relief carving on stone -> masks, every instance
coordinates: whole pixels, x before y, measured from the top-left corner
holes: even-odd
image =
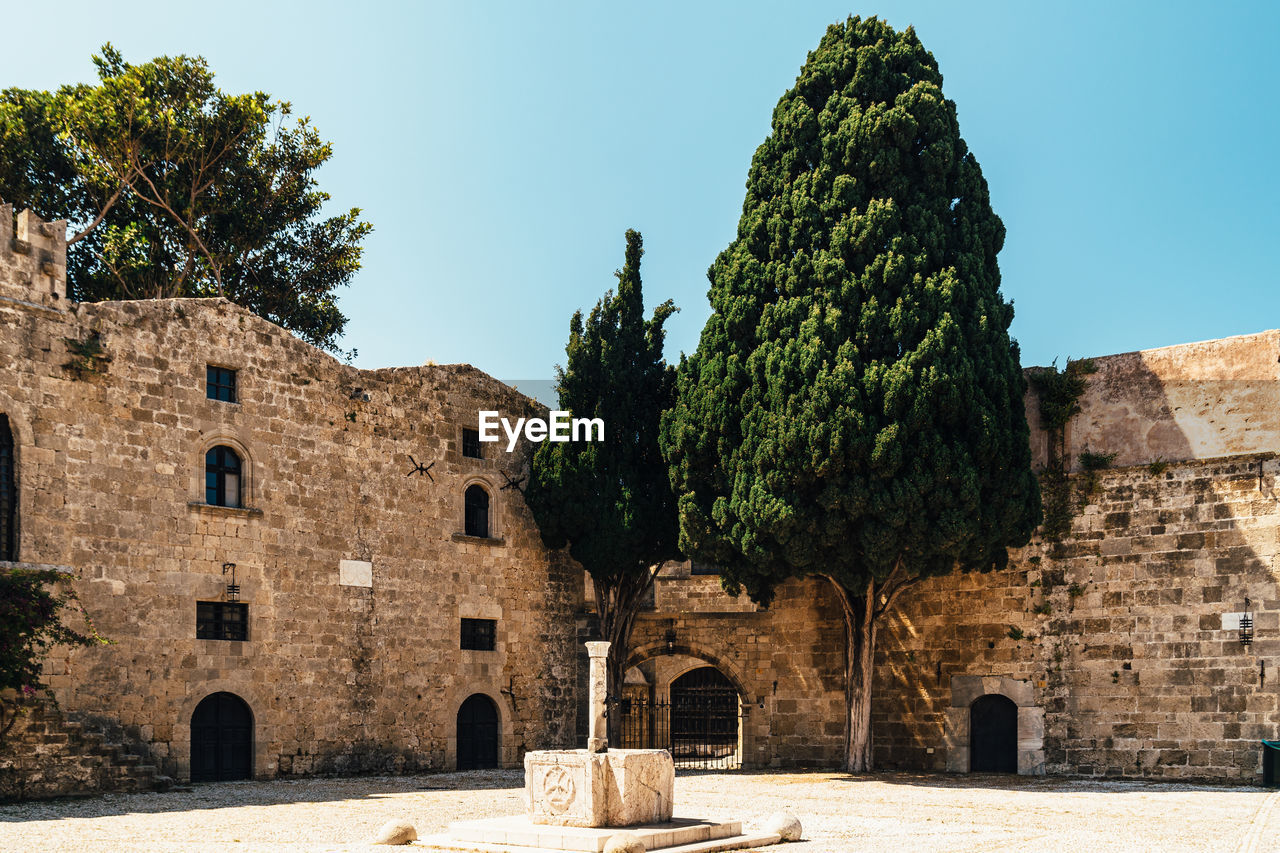
[[[543,777],[542,787],[544,800],[553,814],[560,814],[568,811],[573,804],[576,796],[576,786],[570,772],[558,765],[553,765],[547,769]]]

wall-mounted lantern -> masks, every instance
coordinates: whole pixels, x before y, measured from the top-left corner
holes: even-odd
[[[222,564],[222,572],[225,577],[229,572],[232,578],[226,587],[225,600],[231,602],[239,601],[240,587],[236,582],[235,574],[236,564],[229,562]]]

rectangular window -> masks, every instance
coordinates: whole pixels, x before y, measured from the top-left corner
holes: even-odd
[[[486,619],[462,618],[461,623],[461,649],[470,650],[493,651],[495,647],[496,631],[496,620]]]
[[[237,370],[209,365],[207,369],[207,398],[233,403],[237,402],[236,385]]]
[[[247,640],[248,610],[247,603],[231,602],[219,602],[197,601],[197,639],[229,640],[242,641]]]
[[[478,430],[464,429],[462,431],[462,454],[464,457],[477,458],[483,458],[482,448],[480,443]]]

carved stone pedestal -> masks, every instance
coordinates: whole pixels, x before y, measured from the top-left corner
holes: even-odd
[[[527,812],[530,821],[535,824],[586,827],[619,827],[666,822],[672,819],[674,768],[671,756],[666,750],[613,750],[597,754],[583,749],[528,752],[525,757]]]

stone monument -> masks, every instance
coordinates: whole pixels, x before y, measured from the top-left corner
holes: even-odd
[[[671,753],[662,749],[644,749],[609,750],[607,738],[607,655],[610,644],[606,642],[587,642],[590,663],[589,680],[589,735],[586,750],[557,750],[528,752],[524,758],[527,813],[532,823],[589,827],[619,827],[670,821],[673,807],[674,765]]]
[[[627,827],[646,851],[677,847],[702,853],[775,844],[781,839],[777,832],[742,833],[741,822],[673,818],[674,761],[666,749],[609,749],[607,735],[607,642],[588,642],[589,670],[589,735],[586,749],[533,751],[524,755],[526,815],[453,822],[447,835],[422,840],[420,846],[508,853],[515,851],[605,851],[617,829]]]

